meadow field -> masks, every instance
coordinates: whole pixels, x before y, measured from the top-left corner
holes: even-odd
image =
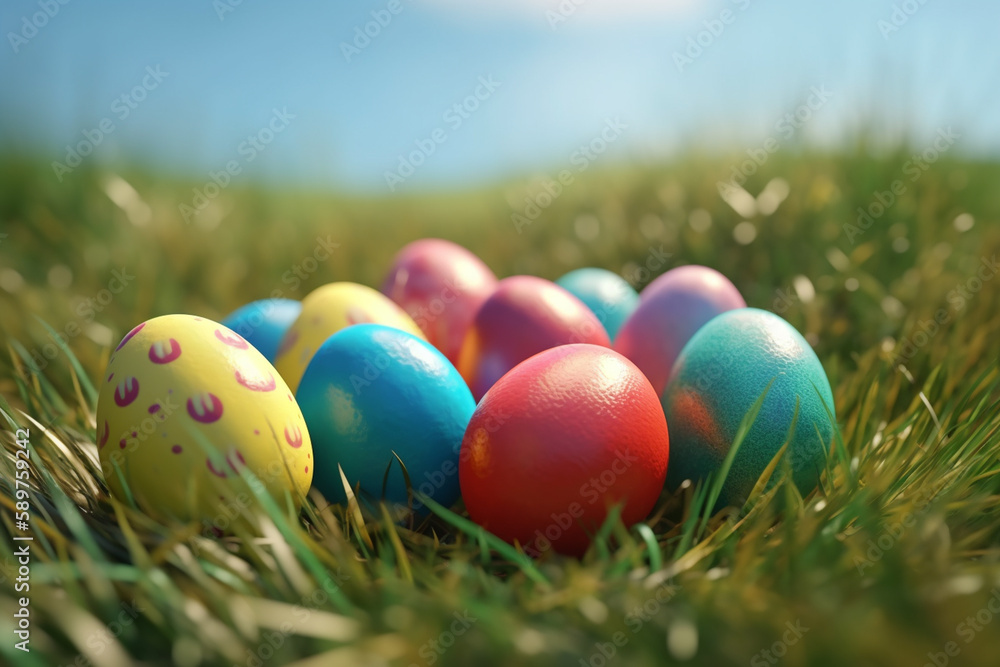
[[[182,178],[139,167],[113,172],[85,165],[57,178],[49,164],[15,156],[0,161],[0,436],[0,663],[14,665],[481,665],[597,667],[608,665],[895,666],[997,665],[1000,645],[1000,165],[915,146],[875,155],[861,142],[838,153],[789,149],[769,157],[740,187],[723,186],[748,155],[686,157],[641,168],[591,166],[554,195],[544,186],[559,170],[468,191],[382,197],[275,188],[237,179],[204,201],[206,175]],[[427,235],[454,240],[481,256],[499,277],[526,273],[554,279],[577,267],[598,266],[623,274],[638,289],[673,266],[704,263],[728,275],[750,304],[786,317],[813,345],[832,383],[840,432],[818,490],[803,497],[787,482],[758,490],[745,506],[713,514],[713,484],[663,494],[651,517],[632,529],[609,519],[585,558],[529,558],[472,525],[460,504],[398,524],[380,507],[330,505],[314,493],[296,524],[275,518],[264,538],[212,537],[198,525],[161,525],[110,497],[97,460],[95,386],[115,345],[133,326],[155,315],[186,312],[218,320],[247,301],[273,296],[300,299],[325,282],[349,280],[377,287],[399,247]],[[29,529],[17,525],[16,473],[22,448],[30,456]],[[30,597],[30,653],[18,649],[17,618],[24,597]],[[17,561],[23,535],[33,536],[28,577]]]

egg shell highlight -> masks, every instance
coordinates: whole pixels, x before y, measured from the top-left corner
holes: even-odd
[[[463,499],[472,519],[509,543],[518,542],[534,557],[552,548],[563,554],[582,555],[613,504],[623,503],[621,518],[627,526],[646,518],[661,494],[670,455],[670,437],[658,396],[636,366],[609,348],[584,344],[572,344],[546,350],[519,364],[491,387],[477,407],[463,438],[460,462],[460,477]]]
[[[675,362],[683,347],[702,326],[721,313],[747,306],[736,287],[722,274],[708,267],[692,265],[673,269],[658,277],[641,292],[639,304],[619,331],[614,343],[614,349],[633,361],[644,373],[660,396],[663,392]]]
[[[478,401],[496,381],[522,361],[544,350],[565,344],[584,343],[610,347],[610,341],[604,328],[598,319],[582,301],[554,283],[534,276],[513,276],[501,280],[493,294],[480,307],[466,335],[459,359],[458,368]]]
[[[281,298],[275,298],[255,301],[242,306],[225,317],[220,323],[239,334],[258,350],[273,365],[282,338],[301,312],[302,306],[299,301]]]
[[[481,259],[460,245],[441,239],[420,239],[409,244],[398,252],[380,290],[410,315],[432,345],[438,348],[452,363],[456,363],[464,337],[478,309],[496,287],[497,278]]]
[[[114,497],[126,501],[123,479],[140,508],[154,517],[201,521],[223,532],[254,497],[239,474],[245,467],[261,481],[282,507],[289,492],[296,506],[309,490],[313,473],[312,448],[306,424],[290,390],[264,356],[237,333],[214,321],[189,315],[177,314],[154,318],[139,325],[126,335],[111,356],[99,393],[97,416],[99,453],[103,474]]]
[[[581,300],[594,313],[604,326],[610,339],[614,340],[621,327],[638,305],[639,295],[632,286],[622,277],[608,270],[597,268],[583,268],[569,272],[557,280],[556,284],[562,287]]]
[[[663,398],[664,411],[671,429],[672,456],[667,485],[674,490],[686,479],[699,480],[720,467],[735,439],[740,422],[773,380],[757,419],[739,449],[722,490],[719,506],[743,504],[761,475],[786,441],[798,408],[797,422],[787,455],[795,484],[804,496],[817,486],[836,427],[830,416],[835,415],[832,391],[823,367],[809,344],[790,324],[770,312],[749,308],[723,313],[704,326],[683,349]]]
[[[388,298],[373,288],[350,282],[338,282],[321,286],[312,292],[303,300],[301,313],[286,333],[278,350],[275,366],[288,385],[295,391],[302,376],[314,353],[331,335],[349,326],[364,323],[375,323],[393,327],[413,334],[421,338],[425,337],[410,316]]]
[[[325,341],[311,360],[296,394],[314,441],[316,463],[315,485],[330,501],[343,502],[347,499],[337,465],[341,466],[352,488],[357,484],[370,499],[380,500],[386,471],[391,469],[386,485],[385,500],[405,507],[408,502],[405,479],[393,452],[404,462],[413,488],[448,507],[459,498],[458,455],[465,429],[476,405],[470,391],[451,363],[427,341],[403,331],[380,325],[366,324],[345,328]]]

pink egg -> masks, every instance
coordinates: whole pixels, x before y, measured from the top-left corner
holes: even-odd
[[[639,305],[619,331],[614,344],[614,349],[635,363],[650,381],[658,395],[662,395],[675,362],[684,346],[700,328],[717,315],[727,311],[746,307],[746,303],[735,286],[718,271],[704,266],[691,265],[670,270],[649,284],[641,293]]]
[[[554,283],[534,276],[513,276],[500,281],[492,295],[482,304],[466,334],[458,361],[457,367],[478,401],[497,380],[522,361],[549,348],[567,344],[586,343],[610,347],[610,341],[600,321],[582,301]]]
[[[480,306],[497,286],[497,279],[491,270],[475,255],[459,245],[440,239],[423,239],[407,244],[395,257],[392,266],[381,287],[381,291],[410,315],[430,342],[455,364],[466,332]]]

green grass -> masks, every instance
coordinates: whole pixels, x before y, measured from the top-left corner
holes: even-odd
[[[0,365],[2,425],[0,567],[0,661],[5,664],[352,665],[554,665],[773,664],[806,665],[924,665],[932,653],[954,665],[995,665],[1000,654],[1000,619],[986,605],[1000,587],[1000,279],[968,282],[1000,249],[1000,165],[945,158],[932,165],[853,245],[842,227],[903,174],[907,151],[873,159],[860,148],[843,154],[781,152],[745,185],[755,195],[773,177],[786,179],[790,193],[773,214],[753,216],[758,238],[746,246],[735,243],[732,230],[743,219],[720,198],[715,183],[729,175],[733,160],[693,156],[662,167],[584,174],[519,235],[510,216],[523,210],[527,183],[512,182],[474,192],[385,199],[259,189],[248,183],[229,187],[196,222],[186,226],[178,211],[193,187],[135,169],[124,174],[150,209],[131,216],[106,196],[107,174],[80,169],[59,184],[45,165],[9,157],[0,166],[0,283],[0,321],[5,353]],[[408,241],[429,235],[449,237],[479,253],[498,274],[534,273],[551,279],[585,264],[629,272],[660,248],[674,255],[657,273],[686,262],[710,265],[730,276],[752,306],[777,310],[812,341],[833,385],[842,440],[834,443],[820,488],[803,499],[791,484],[760,485],[746,506],[711,514],[717,487],[707,484],[663,496],[648,521],[630,530],[610,519],[585,559],[529,558],[470,523],[461,505],[397,526],[380,508],[329,506],[314,494],[298,522],[290,523],[272,506],[261,537],[202,537],[199,526],[162,526],[109,496],[96,461],[93,388],[115,343],[133,325],[154,315],[183,311],[219,318],[242,303],[275,293],[298,299],[325,282],[348,279],[376,286],[394,252]],[[13,507],[17,426],[31,429],[31,654],[15,651],[11,622],[17,599]],[[318,236],[341,245],[314,272],[295,274],[316,247]],[[696,209],[707,211],[713,224],[699,232],[688,222]],[[581,216],[597,216],[600,234],[592,239]],[[976,221],[966,232],[952,224],[964,212]],[[925,326],[940,310],[944,324]]]

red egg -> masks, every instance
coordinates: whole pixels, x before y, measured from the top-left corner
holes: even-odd
[[[593,313],[582,301],[554,283],[534,276],[514,276],[500,280],[494,293],[482,304],[466,334],[458,361],[457,367],[478,401],[494,383],[520,362],[546,349],[572,343],[587,343],[610,347],[610,341],[603,326]]]
[[[613,348],[635,363],[647,377],[658,395],[662,395],[675,362],[684,346],[700,328],[717,315],[727,311],[746,307],[746,303],[735,286],[722,273],[708,267],[693,265],[673,269],[658,277],[641,292],[638,306],[619,331]]]
[[[464,434],[459,466],[460,489],[471,518],[507,542],[519,542],[529,554],[536,556],[550,548],[567,555],[582,555],[613,504],[622,504],[621,520],[629,526],[646,517],[660,496],[667,469],[669,445],[667,424],[656,392],[636,366],[615,351],[594,345],[574,344],[548,350],[529,358],[500,379],[479,403]]]
[[[391,268],[382,285],[381,291],[409,314],[427,337],[428,341],[441,351],[453,364],[457,362],[459,352],[466,332],[480,306],[496,287],[497,279],[491,270],[475,255],[459,245],[440,239],[423,239],[408,244],[396,255]]]

